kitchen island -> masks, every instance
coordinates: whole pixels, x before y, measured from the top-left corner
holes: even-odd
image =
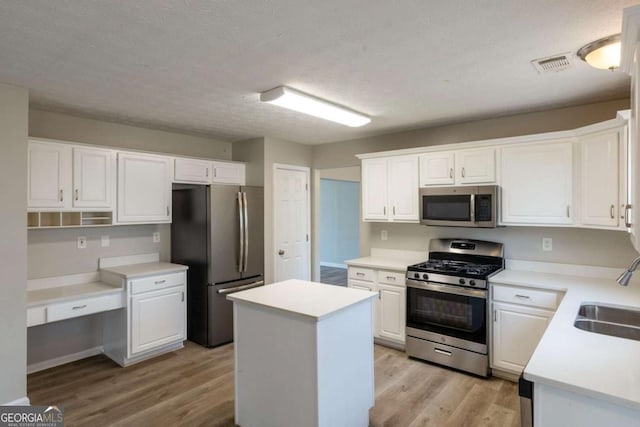
[[[234,303],[235,377],[235,422],[242,427],[265,426],[346,426],[368,426],[369,410],[374,403],[372,303],[377,293],[298,280],[289,280],[282,282],[228,295]]]

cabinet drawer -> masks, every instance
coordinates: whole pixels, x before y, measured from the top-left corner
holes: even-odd
[[[375,270],[366,268],[354,267],[348,267],[348,277],[359,280],[370,281],[372,282],[375,281]]]
[[[405,274],[400,272],[394,271],[390,271],[380,270],[377,275],[377,279],[378,283],[401,286],[405,287]]]
[[[535,289],[515,287],[493,284],[493,301],[500,301],[526,305],[556,310],[558,303],[559,293],[554,291],[548,290]]]
[[[163,289],[176,286],[185,285],[186,283],[186,277],[184,272],[177,272],[179,273],[174,273],[162,275],[151,276],[143,278],[129,280],[129,285],[131,290],[131,294],[136,294],[151,291]]]
[[[32,307],[27,309],[27,327],[38,325],[46,323],[46,310],[47,310],[46,306],[41,306],[39,307]]]
[[[92,298],[81,299],[69,302],[50,304],[47,308],[47,322],[51,322],[110,310],[121,308],[125,306],[124,301],[124,292]]]

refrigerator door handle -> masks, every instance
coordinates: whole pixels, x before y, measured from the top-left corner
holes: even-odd
[[[244,240],[245,238],[244,247],[244,256],[243,260],[244,260],[242,272],[246,272],[248,267],[249,238],[248,219],[248,203],[246,195],[246,192],[242,192],[243,199],[243,203],[244,233]]]
[[[252,283],[244,285],[228,288],[218,290],[217,293],[223,295],[231,294],[237,292],[254,288],[262,286],[264,286],[264,281],[257,281]]]
[[[243,201],[242,192],[238,192],[237,196],[238,198],[239,227],[239,243],[238,266],[238,271],[241,272],[243,271],[244,263],[244,258],[245,250],[244,245],[245,241],[244,236]]]

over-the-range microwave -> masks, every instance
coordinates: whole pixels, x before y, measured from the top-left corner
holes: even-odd
[[[420,189],[420,223],[426,225],[466,227],[495,228],[498,224],[500,188],[496,185],[488,185],[486,186],[465,186],[429,187]]]

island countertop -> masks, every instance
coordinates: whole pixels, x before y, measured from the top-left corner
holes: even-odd
[[[378,293],[300,280],[294,279],[231,294],[226,297],[235,302],[252,304],[281,311],[304,316],[319,321],[352,305],[377,297]]]

